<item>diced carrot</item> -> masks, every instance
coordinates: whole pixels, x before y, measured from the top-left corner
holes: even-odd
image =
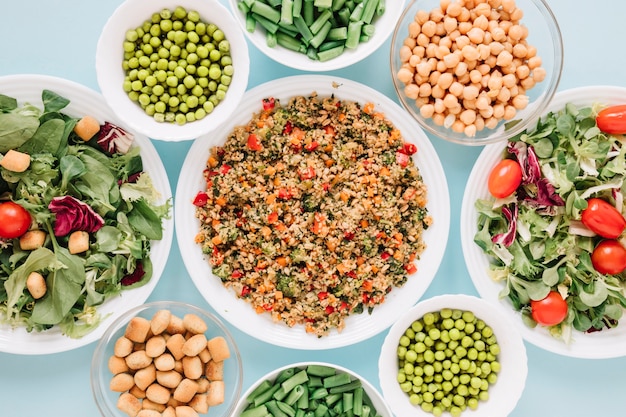
[[[395,233],[393,237],[395,237],[393,238],[400,242],[403,240],[403,234],[399,232]]]
[[[283,223],[280,223],[280,222],[275,225],[275,229],[282,232],[283,231],[287,230],[287,226]]]
[[[278,214],[275,210],[268,215],[268,216],[267,220],[269,224],[273,224],[277,222],[278,220]]]
[[[333,239],[328,239],[326,242],[327,249],[332,252],[333,252],[336,250],[337,246],[337,242]]]
[[[266,226],[263,226],[260,230],[263,237],[267,238],[268,237],[272,234],[272,232],[270,228]]]
[[[274,204],[277,198],[277,196],[274,192],[273,194],[268,194],[268,196],[266,198],[266,203],[269,205]]]
[[[226,198],[222,197],[218,197],[215,201],[216,205],[222,206],[226,205],[227,201]]]
[[[371,280],[364,280],[362,284],[363,291],[370,292],[373,290],[373,281]]]
[[[219,219],[212,219],[211,224],[213,228],[214,226],[214,228],[220,224],[221,223]]]
[[[219,162],[212,154],[208,159],[207,164],[212,168],[216,168],[219,163]]]
[[[367,114],[371,114],[373,112],[374,108],[374,104],[370,102],[366,103],[365,103],[363,107],[363,112]]]
[[[263,306],[258,305],[256,306],[255,307],[255,311],[257,314],[261,314],[265,312],[266,311],[263,307]]]
[[[278,290],[274,292],[274,296],[275,300],[278,300],[283,299],[284,296],[282,291],[280,291]]]
[[[360,266],[364,264],[365,264],[365,259],[366,261],[365,257],[361,256],[359,256],[358,258],[357,256],[356,263],[359,267]]]
[[[265,174],[269,176],[273,176],[276,172],[276,168],[272,166],[268,166],[265,170]]]
[[[373,264],[371,268],[372,272],[372,273],[376,274],[379,270],[380,269],[376,266],[374,265]]]
[[[334,165],[335,161],[332,159],[328,159],[324,161],[324,163],[326,167],[330,167]]]
[[[382,197],[380,195],[376,195],[373,199],[374,200],[374,204],[377,204],[378,205],[382,203]]]
[[[281,266],[283,267],[287,266],[287,258],[283,256],[281,256],[276,258],[276,263]]]
[[[199,243],[204,242],[205,238],[205,236],[201,233],[197,233],[199,234],[196,234],[194,239],[195,243]]]
[[[394,250],[393,258],[398,261],[402,261],[404,259],[404,255],[402,251],[398,250],[396,250],[395,252]]]
[[[365,219],[362,219],[360,222],[361,227],[363,228],[367,228],[369,226],[369,222]]]
[[[390,173],[389,169],[385,166],[384,166],[380,169],[379,174],[382,176],[386,176],[390,175]]]
[[[348,201],[349,199],[349,194],[343,191],[341,191],[340,194],[340,198],[344,203]]]
[[[399,139],[401,137],[401,133],[399,129],[392,129],[390,133],[390,139],[395,140]]]
[[[367,194],[369,198],[370,198],[374,197],[375,193],[375,191],[373,187],[368,187],[367,190]]]
[[[85,141],[89,141],[95,134],[99,132],[100,128],[100,124],[94,117],[90,116],[84,116],[77,122],[73,129],[76,135]]]
[[[218,245],[222,243],[222,240],[220,236],[219,235],[215,235],[211,240],[214,245]]]
[[[323,215],[319,213],[315,213],[312,228],[312,232],[316,234],[320,234],[322,232],[325,225],[325,219]]]
[[[349,269],[345,264],[341,263],[339,263],[336,267],[338,272],[343,275],[344,274],[349,271]]]
[[[340,113],[337,117],[340,122],[344,122],[346,119],[346,114],[344,113]]]
[[[264,269],[268,267],[268,263],[266,260],[262,259],[259,259],[256,266],[257,269]]]

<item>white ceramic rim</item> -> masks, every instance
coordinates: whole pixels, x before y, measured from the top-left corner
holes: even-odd
[[[151,258],[153,265],[153,276],[149,282],[141,287],[123,292],[118,296],[109,300],[97,308],[103,319],[99,327],[82,338],[75,340],[63,335],[56,326],[44,332],[28,332],[23,328],[12,329],[9,325],[0,325],[0,351],[13,354],[34,355],[49,354],[72,350],[86,345],[100,338],[110,323],[118,317],[127,308],[142,304],[152,292],[161,277],[169,254],[174,233],[173,213],[169,219],[163,219],[163,240],[151,242]],[[41,93],[43,89],[51,90],[71,101],[62,112],[75,117],[79,117],[88,114],[92,115],[102,123],[106,120],[125,127],[104,103],[102,96],[93,90],[75,82],[52,76],[33,74],[26,74],[0,77],[0,93],[17,99],[20,104],[28,102],[42,108]],[[161,204],[172,197],[172,193],[166,171],[154,146],[147,137],[128,129],[135,137],[135,144],[140,147],[145,171],[149,173],[155,186],[161,193]]]
[[[491,281],[487,274],[490,258],[472,241],[477,229],[477,212],[474,207],[475,200],[489,198],[486,184],[489,171],[502,157],[506,144],[493,144],[486,147],[479,156],[468,178],[462,203],[460,223],[461,240],[464,258],[473,283],[481,297],[495,303],[500,313],[510,318],[522,335],[525,340],[545,350],[564,356],[592,359],[614,358],[626,355],[626,325],[622,324],[614,329],[588,334],[574,331],[573,341],[568,344],[551,336],[545,328],[539,326],[533,329],[525,325],[520,316],[508,299],[499,299],[501,284]],[[608,105],[625,103],[626,95],[626,88],[613,86],[600,85],[574,88],[558,92],[544,113],[561,110],[568,103],[583,106],[589,106],[595,103]]]
[[[272,48],[267,46],[265,32],[257,24],[257,29],[252,33],[247,31],[245,25],[245,15],[237,6],[238,0],[228,0],[232,11],[238,24],[250,42],[265,55],[280,64],[296,69],[306,71],[329,71],[344,68],[361,61],[377,50],[391,35],[405,4],[406,0],[387,0],[385,13],[375,20],[376,31],[373,37],[368,41],[359,45],[356,49],[344,51],[340,57],[324,62],[311,60],[305,54],[294,52],[279,46]]]
[[[397,349],[400,338],[412,322],[420,318],[426,313],[438,311],[445,307],[473,312],[476,317],[482,320],[493,329],[501,349],[499,360],[502,366],[496,383],[489,387],[489,401],[480,401],[477,410],[466,409],[462,415],[475,416],[505,417],[515,408],[523,392],[528,372],[526,349],[522,339],[515,326],[510,324],[508,317],[500,315],[495,305],[478,297],[462,294],[447,294],[437,296],[421,301],[414,307],[402,315],[390,329],[383,343],[378,363],[379,373],[379,381],[384,398],[396,416],[409,417],[432,417],[432,413],[428,413],[410,403],[408,395],[401,390],[396,378],[398,365],[397,358]]]
[[[339,365],[327,362],[314,362],[300,362],[289,364],[273,370],[267,373],[258,379],[243,393],[235,410],[233,416],[239,416],[248,404],[246,399],[260,383],[267,380],[273,383],[279,373],[287,369],[294,368],[304,368],[311,365],[332,367],[339,372],[348,374],[360,380],[365,391],[371,400],[377,412],[376,416],[387,417],[393,417],[392,411],[380,393],[370,382],[354,371]]]
[[[215,129],[226,120],[236,109],[247,87],[250,65],[246,40],[230,11],[217,0],[185,0],[181,2],[170,0],[152,0],[148,2],[135,0],[126,0],[116,8],[105,24],[97,44],[96,61],[96,72],[98,84],[106,101],[116,114],[128,127],[153,139],[165,141],[181,141],[194,139]],[[130,100],[122,88],[125,74],[122,68],[123,53],[122,48],[126,29],[139,27],[153,13],[165,8],[172,9],[181,5],[188,10],[197,10],[206,23],[214,22],[210,16],[217,16],[220,22],[218,25],[231,45],[231,55],[235,71],[225,99],[216,106],[214,111],[201,120],[180,125],[173,123],[158,123],[149,116],[135,103]]]
[[[211,306],[226,320],[245,333],[265,342],[289,348],[313,350],[334,348],[353,344],[373,336],[390,326],[399,314],[414,305],[425,292],[437,272],[445,250],[449,232],[450,204],[446,177],[435,149],[415,121],[394,102],[379,92],[354,81],[327,75],[298,75],[274,80],[253,88],[247,92],[237,114],[215,132],[194,141],[183,164],[176,189],[175,216],[177,239],[186,268],[198,290]],[[309,96],[315,90],[320,96],[333,94],[337,97],[363,103],[371,102],[401,130],[406,140],[417,145],[418,152],[413,156],[429,190],[427,207],[434,218],[434,224],[423,233],[427,247],[417,263],[418,270],[403,287],[388,294],[384,303],[376,307],[371,315],[366,313],[349,317],[346,321],[346,326],[340,334],[334,331],[329,335],[321,338],[305,333],[303,326],[290,328],[281,323],[273,323],[269,314],[257,314],[249,303],[237,298],[232,291],[225,288],[218,277],[213,275],[199,245],[194,242],[194,237],[200,229],[191,200],[198,192],[205,189],[205,183],[202,175],[211,146],[223,143],[233,127],[247,123],[255,112],[259,112],[261,99],[274,96],[286,104],[290,97],[301,95]]]

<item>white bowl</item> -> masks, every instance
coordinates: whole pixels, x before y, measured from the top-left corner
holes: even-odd
[[[497,380],[488,390],[489,397],[488,401],[480,401],[476,410],[466,409],[461,415],[475,417],[505,417],[514,409],[523,392],[528,372],[526,350],[521,336],[510,322],[509,318],[501,314],[495,305],[477,297],[461,294],[445,294],[421,301],[414,307],[401,315],[385,337],[378,362],[380,384],[384,398],[390,405],[395,415],[405,417],[432,417],[432,413],[427,412],[409,402],[409,395],[402,391],[397,379],[398,367],[397,350],[400,338],[413,322],[423,317],[426,313],[439,311],[446,308],[470,311],[479,319],[483,320],[493,331],[501,350],[497,360],[502,364]]]
[[[247,399],[250,395],[258,386],[266,381],[273,385],[280,373],[292,369],[296,372],[304,370],[310,365],[317,366],[321,366],[334,368],[337,374],[347,374],[351,376],[352,380],[360,380],[363,389],[376,411],[371,410],[370,416],[387,417],[394,417],[391,410],[381,395],[371,383],[355,372],[351,370],[341,366],[325,362],[299,362],[280,367],[267,373],[252,384],[242,395],[232,415],[234,417],[238,417],[251,404]]]
[[[390,326],[400,313],[414,305],[424,293],[432,281],[439,267],[446,247],[449,230],[450,207],[446,177],[436,152],[430,141],[408,114],[402,111],[397,104],[382,94],[362,84],[338,77],[323,75],[303,75],[274,80],[256,87],[247,92],[237,114],[212,135],[200,138],[193,143],[183,164],[176,190],[175,215],[177,239],[186,268],[200,293],[223,318],[247,334],[269,343],[296,349],[329,349],[349,345],[372,337]],[[222,144],[235,126],[245,125],[256,112],[260,111],[262,98],[273,97],[286,104],[291,97],[299,95],[307,96],[316,91],[320,97],[333,94],[340,99],[363,103],[372,102],[377,110],[385,114],[409,141],[417,145],[418,151],[413,157],[429,190],[427,207],[435,221],[424,233],[426,248],[417,262],[418,272],[410,277],[403,287],[395,289],[385,296],[385,301],[374,309],[372,313],[354,314],[346,319],[346,326],[341,332],[333,331],[328,335],[319,338],[305,332],[304,326],[289,327],[282,323],[273,322],[269,314],[257,314],[249,303],[239,298],[214,275],[201,247],[193,239],[201,228],[192,201],[198,192],[207,189],[203,175],[210,150],[214,145]]]
[[[249,61],[247,43],[231,12],[217,0],[155,0],[147,2],[142,0],[125,0],[111,15],[103,28],[97,45],[96,58],[97,81],[104,97],[109,105],[120,119],[131,128],[153,139],[168,141],[180,141],[194,139],[215,129],[234,112],[247,87],[249,71]],[[123,57],[123,44],[127,30],[139,27],[154,14],[165,8],[173,10],[179,5],[189,11],[195,10],[199,13],[202,21],[216,24],[224,33],[226,38],[230,43],[230,49],[234,70],[233,78],[225,97],[207,116],[202,119],[180,125],[176,123],[154,121],[153,117],[147,115],[141,107],[130,99],[122,87],[125,75],[122,65]]]
[[[474,136],[469,136],[463,132],[457,132],[446,125],[436,124],[432,118],[426,118],[421,115],[419,105],[405,94],[405,84],[398,79],[397,74],[403,64],[400,56],[400,52],[409,33],[409,26],[419,11],[429,12],[440,5],[440,0],[411,0],[398,22],[392,37],[390,59],[392,78],[397,95],[402,105],[419,123],[422,128],[439,138],[458,144],[478,146],[503,141],[513,136],[532,124],[543,112],[555,93],[561,76],[563,61],[563,48],[562,39],[558,23],[549,6],[545,0],[515,0],[516,6],[524,12],[520,24],[528,28],[528,44],[537,48],[537,54],[542,60],[542,66],[546,72],[546,78],[525,92],[530,100],[524,110],[518,110],[513,120],[500,120],[496,127],[492,129],[487,128],[477,131]],[[483,86],[480,90],[487,91]]]
[[[157,284],[165,267],[172,242],[174,225],[173,218],[163,220],[163,240],[151,242],[151,258],[153,266],[153,277],[144,286],[123,292],[98,307],[98,311],[104,319],[98,328],[81,338],[72,339],[62,334],[57,326],[43,332],[27,332],[25,328],[12,328],[6,324],[0,325],[0,351],[9,353],[35,355],[48,354],[67,351],[84,346],[99,339],[107,327],[112,322],[125,310],[141,304],[148,298]],[[104,103],[102,96],[89,88],[68,80],[44,75],[30,74],[0,77],[0,91],[5,95],[16,98],[22,104],[27,102],[42,108],[41,95],[43,89],[48,89],[70,100],[69,104],[63,111],[74,117],[81,117],[85,115],[91,115],[101,122],[107,120],[126,128]],[[161,194],[161,204],[172,197],[172,193],[165,169],[157,152],[149,138],[131,129],[127,129],[135,135],[135,145],[140,147],[144,168],[150,175],[156,188]]]
[[[188,314],[193,314],[201,318],[208,328],[204,334],[208,340],[217,337],[224,337],[231,356],[223,360],[224,402],[221,404],[210,407],[209,413],[210,417],[229,417],[238,401],[242,390],[243,376],[243,365],[239,350],[231,334],[218,317],[207,311],[189,304],[173,301],[157,301],[141,305],[124,312],[108,328],[97,345],[92,358],[90,376],[92,391],[96,404],[103,417],[127,417],[127,414],[117,408],[117,403],[120,393],[110,390],[110,382],[113,375],[109,369],[109,358],[113,355],[116,342],[125,332],[129,321],[135,317],[140,317],[150,320],[159,310],[167,310],[181,319]]]
[[[265,30],[258,24],[253,32],[246,31],[246,14],[238,7],[238,3],[243,0],[229,0],[230,7],[237,21],[249,40],[264,54],[273,60],[285,66],[304,71],[329,71],[344,68],[363,60],[379,48],[390,36],[404,6],[405,0],[387,0],[385,4],[385,12],[374,20],[375,28],[375,34],[366,42],[361,42],[356,49],[346,49],[340,56],[324,62],[310,59],[306,54],[295,52],[280,46],[268,47]]]
[[[460,224],[461,240],[464,258],[473,283],[481,297],[494,303],[499,310],[499,314],[507,316],[516,326],[525,340],[541,348],[564,356],[594,359],[612,358],[626,355],[626,326],[622,323],[613,329],[590,333],[573,332],[572,339],[569,343],[551,336],[548,330],[541,326],[531,328],[524,324],[519,312],[515,310],[508,298],[502,299],[498,296],[503,284],[492,280],[488,275],[490,258],[473,240],[477,230],[477,222],[478,214],[475,208],[476,200],[491,197],[487,188],[487,180],[490,168],[501,160],[506,144],[493,144],[486,147],[479,156],[469,176],[462,202]],[[623,104],[626,96],[626,88],[622,87],[600,85],[572,88],[557,93],[545,112],[559,111],[569,103],[581,106],[590,106],[595,103],[604,105]]]

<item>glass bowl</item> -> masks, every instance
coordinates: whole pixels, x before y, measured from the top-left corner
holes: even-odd
[[[367,41],[360,42],[356,48],[352,49],[345,48],[341,54],[329,60],[310,59],[306,53],[294,51],[278,44],[272,47],[268,45],[267,31],[261,25],[257,23],[254,30],[248,30],[248,24],[246,16],[250,14],[244,11],[247,7],[240,4],[249,2],[242,0],[229,0],[230,7],[236,19],[249,41],[265,55],[278,63],[298,70],[322,72],[344,68],[356,63],[364,59],[374,52],[389,39],[405,4],[406,0],[388,0],[384,2],[384,11],[381,15],[375,14],[372,21],[374,32]],[[340,11],[333,12],[333,19],[338,20]],[[315,12],[315,19],[322,13],[321,9]],[[282,10],[280,6],[275,10]]]
[[[446,294],[433,297],[420,302],[400,316],[396,322],[390,329],[384,340],[379,359],[379,380],[383,395],[396,416],[411,417],[433,417],[433,412],[412,404],[407,393],[402,390],[398,378],[399,362],[398,358],[400,340],[415,321],[421,319],[428,313],[440,312],[444,309],[473,313],[476,324],[480,319],[491,329],[500,349],[499,353],[492,351],[500,365],[495,382],[490,381],[487,390],[488,397],[479,400],[474,410],[468,407],[461,414],[479,417],[507,416],[514,409],[524,390],[528,371],[526,350],[521,336],[505,315],[501,314],[493,304],[480,298],[462,294]],[[445,376],[446,365],[446,361],[458,364],[461,369],[455,376],[467,375],[476,376],[476,371],[466,370],[460,361],[464,358],[469,360],[471,366],[480,364],[481,357],[474,358],[470,351],[475,346],[477,350],[477,355],[481,354],[477,344],[467,345],[461,337],[459,345],[467,348],[465,356],[455,349],[452,356],[445,353],[445,359],[437,358],[444,368],[444,372],[435,368],[436,373],[443,376],[444,381],[453,381]],[[449,393],[465,395],[458,388],[462,383],[447,392],[442,382],[437,390],[442,391],[446,397]],[[422,340],[418,334],[421,330],[417,329],[411,343],[416,345],[418,340]],[[442,329],[439,339],[434,339],[436,343],[445,341]],[[481,326],[475,324],[471,337]],[[435,399],[431,404],[436,405],[438,393],[434,392]],[[438,351],[445,352],[452,346],[447,344],[446,348]],[[449,339],[456,339],[449,330]],[[488,334],[481,330],[483,340]],[[426,333],[430,336],[432,332],[423,330],[422,334]],[[488,378],[489,374],[485,377],[486,372],[482,372],[483,378]],[[469,401],[469,396],[466,396],[466,405]],[[445,323],[442,328],[447,329]],[[470,337],[469,331],[465,333]],[[425,340],[423,344],[429,345]],[[435,343],[433,351],[437,348]],[[416,347],[415,351],[421,350]]]
[[[558,87],[563,65],[563,47],[560,29],[553,13],[544,0],[529,0],[476,2],[476,10],[464,7],[465,1],[413,0],[406,7],[395,28],[392,38],[390,52],[391,77],[400,102],[428,133],[447,141],[467,145],[482,145],[502,141],[514,136],[529,126],[542,114]],[[443,13],[441,4],[449,4]],[[505,11],[501,3],[507,3]],[[509,33],[510,26],[516,28]]]
[[[298,395],[298,399],[305,398],[309,399],[308,406],[300,402],[291,404],[294,408],[305,411],[305,415],[325,415],[330,415],[329,411],[339,411],[333,415],[356,415],[356,408],[367,405],[370,409],[361,415],[366,415],[381,417],[393,417],[392,412],[382,396],[374,386],[354,371],[341,366],[325,362],[299,362],[280,367],[267,373],[256,381],[244,393],[231,416],[240,417],[244,411],[256,408],[259,412],[264,407],[269,407],[270,411],[273,406],[261,400],[265,394],[270,393],[278,386],[278,390],[283,390],[287,395],[281,395],[277,392],[274,397],[283,398],[281,406],[286,403],[290,405],[292,398],[288,395]],[[340,381],[348,374],[350,382]],[[314,411],[314,404],[318,404],[319,410]],[[322,414],[323,407],[331,409]],[[303,387],[300,394],[293,393]],[[249,414],[253,415],[270,415],[270,414]],[[290,377],[294,378],[290,381],[285,380]],[[348,401],[344,393],[348,393]],[[326,386],[319,386],[326,382]],[[340,414],[345,410],[347,414]],[[271,415],[283,415],[272,413]]]
[[[247,44],[244,35],[229,10],[217,0],[155,0],[147,2],[142,0],[125,0],[109,18],[104,26],[97,44],[96,57],[96,71],[98,85],[108,105],[125,124],[137,131],[153,139],[168,141],[180,141],[194,139],[215,129],[235,111],[247,87],[249,71],[249,60]],[[230,54],[234,71],[229,82],[220,80],[219,86],[213,89],[210,83],[211,77],[200,72],[199,67],[209,68],[212,62],[203,62],[211,57],[205,57],[198,48],[195,53],[198,57],[197,62],[189,57],[192,52],[185,58],[185,71],[180,71],[184,65],[178,60],[178,67],[173,70],[167,69],[167,80],[174,75],[178,78],[177,87],[186,86],[187,91],[177,91],[180,97],[200,94],[193,91],[191,80],[187,81],[188,77],[195,78],[195,86],[201,86],[203,90],[199,97],[199,101],[216,94],[215,90],[223,85],[228,86],[225,96],[211,109],[205,109],[207,116],[181,124],[169,121],[162,122],[147,114],[137,101],[131,100],[124,87],[126,73],[123,67],[124,55],[124,44],[127,30],[139,28],[154,15],[165,9],[173,11],[179,6],[188,11],[197,11],[201,21],[207,25],[214,24],[221,29],[230,45]],[[174,53],[172,48],[163,48],[167,39],[164,31],[158,36],[152,37],[161,41],[145,54],[156,66],[160,58],[174,62],[168,55],[170,50]],[[150,99],[157,94],[151,89],[152,82],[145,81],[142,90]],[[202,37],[198,43],[186,42],[180,43],[180,49],[186,52],[190,45],[203,46]],[[192,103],[187,115],[205,105],[201,103],[195,107]],[[154,69],[149,66],[152,74],[159,78]],[[158,86],[166,83],[159,79]],[[139,65],[138,70],[147,69]],[[199,28],[196,33],[203,34]],[[189,70],[195,64],[195,70]]]
[[[121,395],[140,397],[153,388],[144,388],[147,386],[163,384],[169,387],[171,405],[175,405],[173,398],[184,399],[174,393],[175,387],[161,380],[141,382],[137,374],[157,363],[157,355],[149,353],[154,347],[148,347],[150,341],[143,344],[128,333],[130,328],[141,329],[147,321],[152,324],[147,336],[139,331],[147,341],[155,334],[162,334],[168,339],[167,335],[182,334],[186,330],[193,329],[193,334],[201,334],[203,329],[199,326],[186,325],[181,329],[182,322],[186,322],[186,318],[200,318],[206,325],[205,337],[209,341],[220,341],[219,345],[228,353],[218,357],[217,350],[211,351],[209,345],[205,350],[218,360],[213,365],[217,364],[218,372],[222,374],[221,379],[215,371],[209,374],[209,359],[204,352],[197,355],[201,360],[203,375],[199,376],[180,370],[178,363],[173,371],[185,377],[182,381],[193,380],[199,387],[206,386],[207,381],[216,380],[223,380],[223,401],[209,407],[208,411],[212,417],[223,417],[230,416],[241,394],[243,377],[242,360],[237,346],[230,332],[216,316],[193,305],[174,301],[158,301],[141,305],[124,313],[108,328],[97,345],[91,362],[91,386],[96,404],[103,417],[127,417],[128,413],[118,408]],[[131,355],[125,356],[123,362],[136,371],[120,369],[120,361],[111,359],[120,347],[118,340],[123,337],[127,343],[129,338],[135,340],[133,349],[145,351],[150,358],[155,357],[147,367],[137,369],[131,365]],[[133,374],[134,386],[130,392],[121,386],[113,392],[113,372],[121,374]],[[156,313],[162,314],[163,311],[169,311],[172,317],[176,317],[181,320],[170,319],[168,328],[163,333],[159,333],[154,326],[157,322]],[[184,359],[179,359],[179,350],[168,344],[163,356],[171,352],[172,356],[184,365]],[[201,395],[188,402],[194,402],[194,406],[202,407],[202,401],[209,401]],[[182,350],[187,357],[193,357],[194,353],[188,350]],[[145,400],[138,400],[141,405],[148,407],[149,402]],[[197,388],[198,394],[207,393],[203,388]],[[185,338],[190,341],[191,335],[189,331]],[[132,399],[123,403],[138,403]],[[154,392],[164,391],[162,386]],[[135,327],[136,318],[141,324]],[[157,369],[167,370],[158,365]],[[184,386],[179,382],[178,387]],[[206,345],[212,343],[204,341]]]

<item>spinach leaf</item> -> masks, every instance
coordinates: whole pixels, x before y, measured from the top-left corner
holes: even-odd
[[[42,123],[32,137],[19,148],[20,151],[31,155],[41,153],[47,153],[56,154],[61,144],[65,127],[63,120],[57,119],[51,119]]]
[[[66,190],[68,183],[83,175],[86,171],[85,165],[77,156],[73,155],[66,155],[60,159],[59,167],[62,174],[62,180],[60,186],[62,191]]]
[[[43,298],[39,302],[35,303],[32,313],[31,320],[36,323],[53,325],[60,323],[69,312],[81,295],[83,285],[85,281],[85,270],[83,262],[81,258],[75,255],[70,254],[68,250],[59,246],[55,246],[55,255],[57,260],[62,263],[66,267],[54,270],[47,276],[47,282],[48,290]]]
[[[50,90],[44,89],[42,92],[42,100],[44,107],[44,112],[47,113],[53,112],[57,112],[65,108],[70,102],[69,100],[65,98]]]
[[[0,94],[0,112],[7,113],[12,111],[16,109],[17,107],[17,101],[15,98]]]
[[[162,239],[162,227],[160,218],[143,198],[134,203],[134,207],[128,214],[129,222],[132,228],[149,239],[154,240],[158,240]]]
[[[15,113],[0,113],[0,152],[5,153],[9,150],[18,148],[33,136],[40,125],[38,118],[33,116],[26,116]]]

